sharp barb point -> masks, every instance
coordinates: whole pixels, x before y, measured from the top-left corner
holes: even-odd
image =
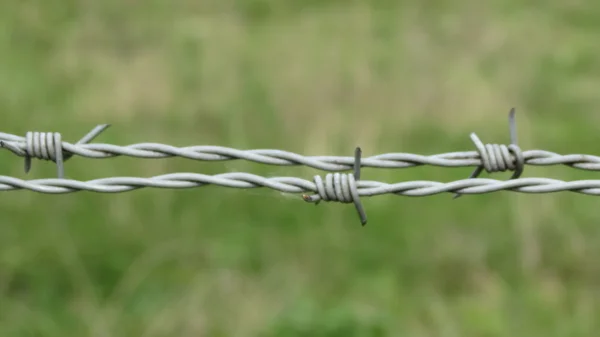
[[[517,131],[515,115],[515,109],[514,107],[510,110],[509,115],[509,125],[510,143],[516,145],[518,140],[517,137]]]

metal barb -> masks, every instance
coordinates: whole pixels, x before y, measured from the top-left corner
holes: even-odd
[[[511,177],[510,180],[519,178],[523,172],[524,168],[525,161],[521,150],[517,144],[517,132],[516,121],[515,116],[516,110],[513,106],[509,113],[509,123],[510,145],[506,148],[509,152],[515,156],[516,164],[514,167],[515,171]],[[481,156],[482,164],[475,169],[471,174],[468,179],[477,178],[485,168],[483,154],[486,149],[474,133],[471,136],[477,147],[477,142],[481,144],[481,148],[478,146],[479,151]],[[456,199],[462,195],[456,192],[452,199]]]
[[[303,201],[319,204],[321,200],[330,201],[336,201],[344,203],[353,202],[361,221],[362,226],[365,226],[367,222],[367,217],[361,202],[356,182],[360,179],[361,172],[361,159],[362,151],[360,147],[356,147],[353,166],[353,174],[330,173],[325,176],[325,184],[319,175],[314,177],[317,193],[313,195],[302,194]]]
[[[350,190],[353,191],[353,198],[355,206],[360,218],[362,226],[365,226],[367,222],[367,217],[359,197],[357,190],[354,188]],[[355,152],[354,173],[354,177],[356,181],[360,180],[361,172],[361,161],[362,151],[360,147],[356,147]]]
[[[514,145],[517,145],[517,131],[515,115],[516,111],[514,107],[510,109],[509,116],[509,127],[510,139],[510,143]]]
[[[64,163],[74,155],[71,153],[63,154],[62,142],[60,133],[48,133],[47,136],[46,142],[52,142],[54,153],[55,160],[57,167],[57,174],[59,179],[64,179]],[[95,138],[110,126],[110,124],[99,124],[79,140],[76,144],[87,144]],[[32,140],[36,142],[39,138],[44,143],[44,139],[43,134],[40,138],[38,132],[31,133],[28,133],[27,141],[28,147],[38,146],[42,147],[42,151],[46,151],[46,144],[36,144],[37,145],[31,144]],[[31,168],[31,162],[32,156],[30,156],[31,150],[30,148],[29,151],[25,151],[25,156],[24,169],[25,173],[29,172]],[[3,143],[4,147],[9,144]]]
[[[98,136],[104,131],[112,125],[108,124],[99,124],[87,134],[79,140],[76,144],[86,144],[90,142]],[[66,160],[72,157],[74,155],[72,153],[68,153],[65,157],[65,161]]]

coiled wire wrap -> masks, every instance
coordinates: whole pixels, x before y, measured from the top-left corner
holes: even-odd
[[[517,178],[523,173],[525,162],[523,154],[519,146],[515,144],[506,145],[502,144],[488,144],[484,145],[475,133],[471,133],[471,138],[475,145],[480,156],[482,163],[481,167],[489,173],[502,172],[509,170],[515,171],[511,179]]]
[[[355,179],[353,174],[330,173],[325,176],[325,184],[323,183],[323,179],[318,175],[314,177],[314,181],[317,188],[317,193],[320,199],[318,200],[329,201],[335,201],[343,203],[350,203],[359,198]]]
[[[484,145],[475,133],[471,133],[470,137],[475,145],[481,160],[482,164],[475,169],[468,179],[476,178],[485,169],[488,173],[503,172],[507,170],[515,171],[510,179],[516,179],[520,177],[524,171],[525,161],[522,151],[517,144],[517,137],[515,117],[515,108],[512,108],[509,113],[509,128],[511,145],[491,144]],[[460,193],[455,193],[454,198],[460,197]]]
[[[308,202],[312,202],[317,204],[321,201],[331,202],[354,203],[363,227],[367,222],[367,217],[361,202],[357,187],[356,180],[360,180],[361,156],[362,152],[359,146],[355,151],[354,173],[328,173],[325,177],[325,184],[319,175],[314,176],[314,182],[318,193],[314,195],[303,195],[303,199]]]
[[[0,141],[0,146],[9,149],[14,153],[25,158],[24,170],[26,174],[31,170],[31,158],[43,160],[52,161],[57,164],[57,174],[60,179],[64,178],[64,162],[72,157],[73,153],[63,153],[63,146],[61,134],[56,132],[43,132],[31,131],[26,133],[25,138],[18,141]],[[75,144],[84,144],[88,143],[111,125],[108,124],[102,124],[97,126]]]
[[[62,138],[60,133],[56,132],[30,132],[32,131],[26,133],[25,140],[25,147],[26,151],[25,158],[25,172],[28,173],[31,167],[31,159],[33,158],[55,162],[57,165],[58,175],[59,179],[64,177],[64,172],[63,163],[64,161],[62,145]]]

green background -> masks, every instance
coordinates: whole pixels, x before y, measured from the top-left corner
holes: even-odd
[[[516,106],[520,147],[558,152],[596,154],[600,121],[600,7],[595,1],[333,1],[268,0],[136,1],[26,1],[6,0],[0,6],[0,131],[24,136],[27,131],[60,131],[65,141],[74,142],[100,122],[113,125],[94,141],[122,145],[154,141],[177,146],[216,145],[245,149],[274,148],[310,155],[353,155],[354,146],[362,146],[364,157],[393,151],[426,154],[474,150],[468,134],[475,131],[485,143],[508,143],[508,109]],[[308,205],[299,197],[265,189],[241,190],[212,186],[185,190],[147,189],[117,194],[80,193],[47,195],[26,191],[2,191],[0,206],[0,336],[341,336],[592,336],[600,327],[600,225],[596,198],[569,192],[529,195],[507,191],[452,199],[450,193],[418,199],[388,195],[362,199],[370,222],[362,229],[352,205],[328,204]],[[75,157],[66,163],[67,178],[86,180],[115,176],[150,176],[178,172],[250,172],[267,176],[295,176],[310,179],[321,172],[310,168],[266,166],[239,161],[208,163],[176,158],[155,160],[120,157],[100,160]],[[417,168],[392,170],[363,169],[362,179],[395,182],[411,180],[449,181],[466,178],[473,168]],[[23,172],[23,158],[0,150],[0,174],[27,179],[56,177],[55,164],[36,160],[29,175]],[[598,174],[564,167],[526,167],[524,176],[569,180],[594,179]],[[490,175],[498,180],[510,177],[510,172]]]

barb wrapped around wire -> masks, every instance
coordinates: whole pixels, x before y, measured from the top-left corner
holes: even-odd
[[[475,145],[481,159],[482,164],[475,169],[469,178],[475,178],[479,176],[484,169],[489,173],[502,172],[509,170],[515,171],[510,179],[516,179],[520,177],[524,170],[525,160],[522,152],[520,148],[517,144],[517,133],[515,117],[515,108],[512,108],[509,113],[509,128],[511,145],[490,144],[484,145],[474,132],[471,134],[471,138]],[[454,197],[455,199],[461,196],[458,192]]]
[[[314,195],[303,195],[303,199],[308,202],[312,202],[317,205],[321,200],[326,201],[337,201],[343,203],[354,203],[363,227],[367,222],[366,214],[362,205],[356,185],[356,181],[360,179],[362,149],[358,146],[355,150],[354,173],[347,174],[343,173],[330,173],[326,175],[325,184],[320,176],[316,175],[313,179],[318,193]]]
[[[63,153],[63,144],[61,134],[56,132],[52,133],[48,132],[27,132],[25,138],[14,137],[4,134],[0,138],[0,146],[8,149],[14,153],[25,158],[24,171],[28,173],[31,167],[31,158],[53,161],[57,164],[57,172],[58,178],[64,178],[64,162],[72,157],[74,153]],[[82,145],[88,143],[110,126],[109,124],[98,125],[76,143],[78,145]]]

